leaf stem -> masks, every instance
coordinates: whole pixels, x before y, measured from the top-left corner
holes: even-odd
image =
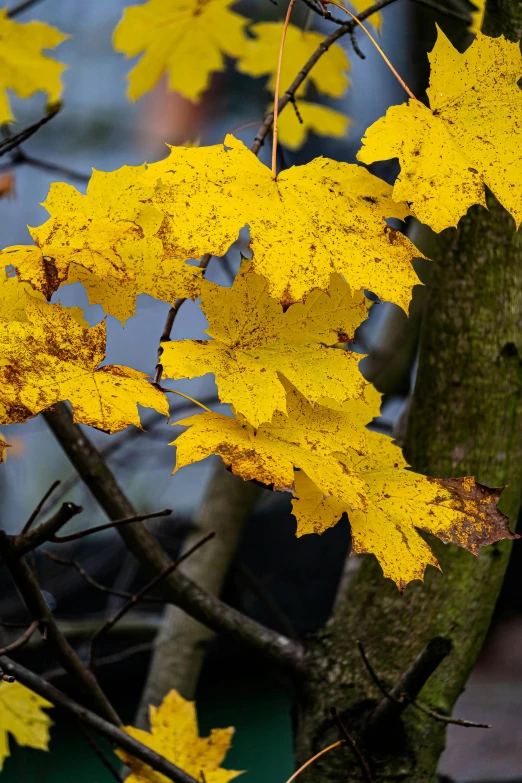
[[[358,26],[362,28],[362,29],[373,44],[398,81],[412,100],[416,100],[415,96],[394,67],[377,42],[368,30],[356,16],[342,5],[334,0],[324,0],[325,4],[333,5],[348,14]]]
[[[156,387],[163,392],[172,393],[182,397],[186,399],[195,405],[201,408],[210,413],[212,413],[211,409],[210,409],[202,403],[191,397],[190,396],[176,390],[172,389],[165,388],[161,386]]]
[[[320,751],[301,766],[285,783],[290,783],[305,769],[317,759],[328,752],[337,747],[346,745],[346,741],[344,739],[336,742]]]
[[[277,178],[277,151],[278,129],[279,99],[280,80],[286,35],[289,24],[291,13],[296,0],[290,0],[284,24],[281,40],[276,77],[273,118],[273,133],[272,156],[272,176],[275,181]]]

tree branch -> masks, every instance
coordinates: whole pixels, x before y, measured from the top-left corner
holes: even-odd
[[[99,712],[116,725],[122,725],[119,717],[101,689],[94,675],[86,669],[71,646],[61,632],[42,594],[36,579],[33,573],[25,561],[13,548],[8,537],[4,531],[0,531],[0,555],[3,559],[31,617],[45,628],[45,638],[58,660],[75,681],[81,686],[82,690]]]
[[[28,10],[33,6],[42,1],[43,0],[23,0],[25,1],[18,4],[18,5],[7,11],[7,17],[12,19],[19,15]]]
[[[209,628],[249,647],[270,660],[296,673],[302,673],[304,666],[304,647],[254,621],[201,589],[180,572],[169,575],[161,587],[168,601],[178,606]],[[98,451],[75,423],[65,404],[60,403],[42,415],[81,477],[109,518],[118,519],[135,515],[135,511]],[[163,572],[172,562],[155,537],[140,523],[119,529],[119,533],[129,549],[143,566],[154,575]]]
[[[29,517],[22,529],[21,534],[23,535],[27,533],[38,516],[46,502],[53,492],[59,485],[61,481],[57,480],[50,487],[39,502]]]
[[[38,628],[40,624],[39,620],[34,620],[20,637],[13,642],[0,649],[0,655],[3,655],[9,652],[11,652],[23,646],[27,643]]]
[[[17,134],[11,136],[0,144],[0,157],[6,154],[14,149],[24,142],[50,121],[58,114],[62,107],[60,104],[53,107],[46,115],[36,122],[28,126]]]
[[[52,517],[41,524],[35,530],[22,534],[9,537],[11,551],[20,557],[35,549],[45,542],[52,540],[55,534],[59,530],[71,519],[78,514],[82,512],[83,508],[69,502],[62,504],[61,508]]]
[[[171,516],[172,509],[165,509],[160,511],[143,514],[139,514],[126,518],[117,520],[73,533],[68,535],[59,536],[53,535],[48,539],[54,543],[65,543],[78,540],[93,534],[132,523],[144,521],[155,518]]]
[[[92,712],[76,702],[40,677],[19,664],[4,656],[0,656],[0,665],[3,671],[7,673],[42,697],[48,700],[54,705],[62,709],[86,726],[112,742],[118,747],[135,757],[176,783],[199,783],[197,780],[148,747],[139,742],[121,729]]]

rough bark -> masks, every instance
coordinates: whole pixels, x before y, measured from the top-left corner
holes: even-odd
[[[213,548],[201,547],[180,569],[201,588],[215,595],[219,595],[231,563],[235,554],[245,518],[249,514],[261,491],[258,487],[231,474],[219,460],[211,477],[200,507],[194,520],[194,530],[188,535],[183,547],[183,551],[190,549],[204,534],[213,530],[216,534]],[[214,636],[213,632],[192,618],[176,606],[168,605],[164,611],[161,627],[156,638],[153,656],[137,716],[137,725],[143,728],[149,728],[149,705],[159,705],[170,690],[176,688],[186,699],[193,699],[208,645]]]
[[[493,486],[509,485],[502,499],[502,508],[514,523],[519,507],[522,483],[522,232],[516,232],[514,222],[492,197],[488,198],[489,212],[476,206],[460,221],[458,230],[448,230],[440,239],[423,337],[419,369],[405,454],[417,471],[440,477],[475,475],[480,482]],[[411,708],[372,745],[366,744],[360,733],[363,723],[382,696],[370,679],[356,647],[356,638],[363,641],[376,672],[390,689],[431,637],[444,636],[453,641],[453,650],[421,691],[421,700],[438,711],[450,714],[480,651],[501,586],[510,551],[509,542],[485,548],[478,559],[454,546],[434,545],[444,573],[429,569],[424,583],[412,583],[401,597],[390,580],[384,580],[375,559],[367,557],[358,569],[348,592],[341,595],[326,629],[311,642],[309,658],[311,674],[297,711],[296,754],[300,762],[340,737],[328,711],[333,707],[342,712],[347,729],[360,737],[360,744],[371,765],[375,783],[394,780],[433,783],[447,728]],[[365,779],[347,749],[340,748],[319,759],[301,779],[318,783],[342,783]],[[483,32],[516,40],[522,37],[522,5],[519,0],[497,0],[489,3]]]

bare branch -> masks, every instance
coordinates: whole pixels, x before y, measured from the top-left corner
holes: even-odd
[[[34,673],[17,663],[2,655],[0,659],[0,665],[3,671],[39,695],[65,711],[86,726],[107,739],[126,752],[132,755],[176,783],[198,783],[198,781],[150,748],[135,740],[131,735],[82,706]]]
[[[201,589],[181,572],[177,571],[168,576],[162,586],[162,590],[168,600],[211,629],[247,646],[276,663],[296,673],[302,673],[304,665],[304,650],[302,646],[254,621]],[[42,415],[81,477],[109,518],[118,519],[135,515],[136,511],[122,491],[101,455],[87,437],[73,421],[70,413],[64,403],[59,403]],[[162,573],[172,562],[155,537],[140,523],[118,529],[119,534],[140,563],[152,574]]]
[[[53,553],[46,550],[41,550],[41,554],[50,559],[58,564],[74,568],[81,578],[89,585],[106,594],[126,599],[130,599],[133,594],[129,592],[110,588],[100,583],[91,576],[76,559],[67,559],[60,557]],[[145,602],[164,604],[165,600],[164,598],[149,596],[144,596],[141,600]]]
[[[61,109],[61,105],[55,105],[46,115],[36,122],[28,126],[17,134],[11,136],[0,144],[0,157],[13,150],[32,136],[42,127],[52,120],[57,115]]]
[[[164,571],[157,575],[137,593],[134,595],[102,626],[94,634],[91,641],[89,659],[89,669],[93,668],[94,647],[101,637],[111,629],[116,623],[120,619],[138,603],[162,581],[174,571],[183,562],[188,558],[202,546],[214,537],[214,532],[210,532],[180,557],[169,565]]]
[[[165,509],[160,511],[143,514],[138,514],[131,517],[113,521],[71,534],[62,536],[52,536],[48,539],[54,543],[65,543],[78,540],[87,536],[109,529],[114,528],[131,523],[144,521],[150,519],[161,517],[169,517],[172,513],[172,509]]]
[[[336,708],[332,707],[330,711],[347,745],[352,751],[359,765],[366,783],[373,783],[373,779],[368,764],[358,746],[355,740],[349,733],[343,723]]]
[[[73,517],[82,512],[83,508],[71,503],[64,503],[55,515],[38,526],[35,530],[10,537],[11,547],[11,551],[19,556],[26,554],[35,549],[45,542],[52,540],[55,533],[65,525]]]
[[[25,524],[21,531],[22,535],[28,532],[36,518],[37,518],[45,503],[57,487],[58,487],[60,483],[59,479],[52,484],[43,497],[37,505]]]
[[[0,656],[24,646],[30,639],[34,633],[38,628],[40,624],[39,620],[34,620],[29,626],[26,630],[18,639],[6,646],[0,649]]]
[[[9,163],[1,167],[0,170],[7,170],[11,168],[23,165],[27,165],[34,168],[51,173],[59,174],[76,181],[86,184],[90,181],[90,175],[62,165],[47,161],[42,160],[26,153],[20,146],[15,151]]]
[[[121,725],[121,721],[114,709],[105,696],[92,672],[86,669],[60,630],[42,594],[36,578],[24,559],[19,557],[18,553],[14,551],[9,538],[4,531],[0,531],[0,553],[20,594],[30,615],[45,632],[45,639],[58,660],[79,686],[96,709],[109,720],[116,725]]]
[[[79,720],[78,723],[78,727],[82,735],[94,753],[113,778],[118,783],[124,783],[124,778],[118,772],[110,760],[106,756],[101,749],[98,744]]]

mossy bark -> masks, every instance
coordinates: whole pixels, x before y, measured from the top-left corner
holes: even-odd
[[[487,486],[508,485],[500,503],[514,523],[520,504],[522,477],[522,231],[517,233],[512,219],[490,195],[487,210],[476,206],[460,221],[458,230],[450,229],[440,237],[438,257],[434,263],[432,288],[424,329],[418,375],[411,413],[405,453],[417,471],[439,477],[474,475]],[[364,720],[382,697],[368,677],[356,646],[357,638],[364,643],[373,666],[389,689],[432,637],[450,637],[455,648],[425,685],[420,698],[435,709],[449,715],[471,671],[487,631],[509,558],[510,542],[485,548],[478,559],[455,547],[442,545],[430,538],[442,567],[442,573],[429,569],[424,583],[412,583],[401,597],[392,583],[384,579],[374,558],[365,558],[348,591],[341,596],[326,629],[310,642],[310,677],[296,711],[296,758],[301,762],[340,737],[328,713],[332,706],[343,713],[347,729],[358,736]],[[394,780],[433,783],[447,728],[410,707],[400,722],[373,748],[360,741],[370,762],[375,783]],[[303,782],[340,783],[365,779],[347,749],[341,747],[316,761],[302,777]],[[518,0],[489,1],[483,32],[519,40],[522,36],[522,3]]]

